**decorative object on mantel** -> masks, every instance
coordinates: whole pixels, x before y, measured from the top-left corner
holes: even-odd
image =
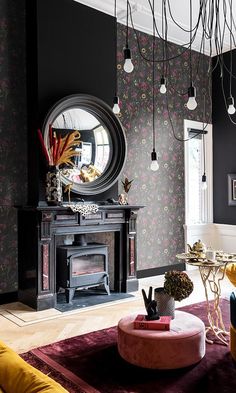
[[[48,203],[53,204],[60,204],[62,201],[62,189],[61,184],[60,171],[58,167],[56,166],[51,166],[53,165],[49,166],[48,171],[46,174],[46,199]]]
[[[128,180],[128,179],[126,176],[125,179],[122,183],[124,191],[124,192],[119,195],[118,201],[120,205],[127,205],[128,203],[128,193],[131,187],[131,185],[133,181],[133,178],[132,180]]]
[[[155,291],[155,299],[157,303],[157,308],[160,315],[171,315],[174,320],[175,313],[175,301],[180,301],[188,297],[192,293],[193,289],[193,283],[189,277],[186,272],[172,270],[165,273],[164,280],[164,287],[156,288]]]
[[[46,175],[46,199],[48,203],[53,204],[60,204],[62,201],[62,197],[61,176],[59,166],[62,165],[75,165],[71,160],[72,157],[77,156],[81,154],[80,152],[76,152],[74,147],[79,145],[81,143],[79,131],[75,131],[67,133],[63,138],[61,135],[57,136],[56,132],[53,132],[51,124],[49,127],[49,140],[50,142],[49,151],[47,150],[40,130],[38,130],[38,135],[41,145],[43,154],[45,158],[48,165],[48,171]]]
[[[98,211],[99,207],[97,204],[85,203],[70,203],[62,206],[65,207],[69,208],[74,212],[79,212],[82,216],[86,217],[87,215],[95,213]]]
[[[73,185],[73,181],[72,183],[69,183],[69,184],[65,186],[64,191],[65,194],[67,191],[68,195],[68,200],[69,204],[71,201],[70,197],[71,189]]]

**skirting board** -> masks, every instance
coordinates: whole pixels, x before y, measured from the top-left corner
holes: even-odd
[[[177,270],[181,271],[186,270],[186,268],[185,263],[182,262],[177,264],[171,265],[163,266],[155,268],[141,270],[137,270],[137,278],[144,278],[159,275],[161,275],[168,271],[173,270]]]

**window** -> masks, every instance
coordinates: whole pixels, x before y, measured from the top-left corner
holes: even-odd
[[[107,132],[102,126],[100,127],[99,127],[94,130],[94,134],[96,147],[95,161],[94,163],[95,167],[101,171],[102,172],[104,171],[107,165],[109,158],[110,152],[110,148],[108,136]]]
[[[203,223],[212,222],[212,125],[207,125],[205,129],[208,133],[204,135],[205,143],[205,170],[207,181],[207,190],[202,190],[202,176],[204,173],[204,159],[203,136],[202,134],[198,134],[198,132],[203,130],[203,123],[186,120],[184,122],[184,130],[185,138],[192,138],[185,142],[185,223],[190,225]]]

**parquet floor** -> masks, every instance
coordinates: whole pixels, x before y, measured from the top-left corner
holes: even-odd
[[[116,325],[122,317],[132,313],[144,313],[145,311],[141,293],[141,289],[148,291],[150,284],[154,288],[163,285],[163,276],[156,276],[139,280],[139,291],[135,293],[135,299],[121,303],[98,308],[71,315],[66,315],[60,318],[55,318],[50,320],[42,321],[26,326],[18,326],[0,314],[0,339],[13,349],[19,353],[25,352],[30,349],[54,342],[67,338]],[[181,302],[176,302],[176,307],[194,303],[205,300],[204,290],[198,270],[193,270],[188,272],[194,283],[194,291],[189,297]],[[226,277],[222,283],[222,294],[229,294],[233,289],[232,285]]]

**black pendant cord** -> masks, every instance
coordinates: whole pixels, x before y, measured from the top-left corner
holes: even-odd
[[[155,33],[154,14],[154,0],[153,1],[153,38],[152,57],[152,96],[152,100],[153,118],[153,125],[152,123],[153,129],[153,153],[155,150],[155,99],[154,95],[155,91],[155,61],[154,63],[155,55]]]
[[[114,0],[114,9],[115,25],[115,49],[116,47],[115,54],[115,62],[116,78],[116,82],[115,95],[117,98],[118,94],[118,89],[117,66],[117,0]]]
[[[230,23],[231,21],[230,30],[230,97],[232,97],[232,81],[233,67],[232,50],[232,33],[231,35],[232,29],[232,21],[233,17],[232,12],[232,0],[230,0],[230,16],[231,14]]]
[[[129,46],[128,41],[129,40],[128,35],[129,35],[128,26],[129,10],[129,0],[127,0],[127,4],[126,17],[126,48],[130,47]]]
[[[164,62],[165,56],[165,50],[164,33],[164,4],[162,0],[162,38],[163,36],[162,45],[162,56],[163,60],[162,69],[162,75],[164,78],[165,74],[165,60]],[[154,13],[154,10],[153,11]]]
[[[204,123],[205,119],[205,106],[206,108],[205,101],[205,93],[204,95],[204,99],[203,106],[204,104],[203,111],[203,130],[202,128],[203,134],[202,133],[203,143],[203,176],[205,176],[206,170],[206,157],[205,140],[205,136],[204,132],[206,127],[205,127]]]
[[[190,41],[189,58],[189,62],[190,78],[190,86],[192,86],[192,0],[190,0]]]

